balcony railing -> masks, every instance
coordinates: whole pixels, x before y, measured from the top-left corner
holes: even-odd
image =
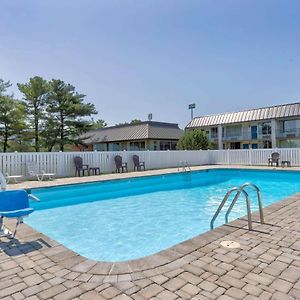
[[[300,128],[293,128],[295,129],[291,129],[284,131],[281,130],[277,131],[276,136],[279,138],[287,138],[285,139],[294,138],[299,138],[300,136]]]
[[[222,141],[232,141],[247,140],[251,139],[251,135],[248,133],[244,133],[240,134],[225,134],[222,139],[224,140]]]
[[[218,141],[218,134],[211,134],[209,138],[210,138],[211,141]]]
[[[244,134],[236,135],[226,135],[223,137],[223,141],[234,141],[251,140],[264,140],[271,139],[271,134],[264,134],[260,133],[254,134],[253,135],[250,133],[242,133]]]
[[[252,132],[246,132],[239,134],[225,134],[222,138],[223,141],[233,141],[254,140],[271,140],[271,133],[262,132],[262,130],[258,129],[258,131],[256,135],[251,133]],[[293,128],[295,129],[284,130],[286,131],[278,130],[276,132],[276,138],[292,139],[293,138],[300,138],[300,128]],[[211,134],[210,136],[210,140],[213,141],[217,141],[219,136],[215,134]]]

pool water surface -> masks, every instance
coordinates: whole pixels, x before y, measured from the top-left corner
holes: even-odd
[[[74,251],[88,258],[100,261],[122,261],[135,259],[150,255],[189,239],[209,230],[210,221],[218,206],[229,189],[247,182],[255,183],[261,189],[263,206],[267,206],[288,196],[300,191],[300,173],[293,171],[273,171],[230,169],[212,169],[208,170],[118,180],[45,188],[32,189],[31,193],[40,198],[41,202],[31,204],[36,210],[25,222],[37,230],[57,241]],[[245,199],[241,196],[231,212],[230,221],[246,214]],[[258,209],[256,194],[251,188],[247,188],[251,199],[252,212]],[[224,223],[226,205],[216,222],[217,227]]]

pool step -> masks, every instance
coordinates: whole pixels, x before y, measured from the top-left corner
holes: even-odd
[[[259,207],[260,221],[262,225],[264,222],[263,208],[261,198],[261,194],[260,190],[255,184],[248,182],[245,183],[239,187],[234,187],[229,190],[226,194],[219,206],[212,219],[210,223],[210,228],[213,229],[214,227],[214,223],[215,221],[229,197],[232,193],[236,193],[234,198],[231,203],[225,215],[225,222],[227,225],[228,221],[229,215],[231,211],[241,194],[245,195],[247,210],[247,214],[248,226],[249,230],[252,230],[251,204],[251,201],[249,195],[245,190],[246,187],[251,187],[255,189],[257,193],[258,205]]]

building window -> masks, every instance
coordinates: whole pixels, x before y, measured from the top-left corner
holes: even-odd
[[[262,135],[271,135],[271,123],[270,123],[264,122],[266,123],[262,123]]]
[[[241,147],[240,142],[231,142],[230,145],[230,149],[240,149],[240,145]]]
[[[93,149],[99,151],[106,151],[106,144],[102,143],[98,144],[94,144],[93,146]]]
[[[211,127],[211,138],[217,138],[218,136],[218,128],[217,127],[213,127],[212,129]]]
[[[169,141],[160,141],[160,150],[176,150],[176,148],[177,142]]]
[[[169,142],[161,141],[160,144],[160,150],[170,150],[170,143]]]
[[[226,129],[226,136],[228,137],[232,137],[236,138],[241,136],[242,131],[242,127],[240,126],[227,126]]]
[[[287,121],[283,121],[283,132],[295,132],[297,127],[297,121],[295,120],[289,120]]]
[[[110,143],[109,146],[109,151],[121,151],[120,143]]]
[[[129,146],[130,148],[130,150],[135,151],[145,150],[145,141],[140,141],[142,142],[137,141],[139,142],[130,142]]]
[[[263,141],[263,148],[272,148],[272,142],[267,140],[265,141]]]

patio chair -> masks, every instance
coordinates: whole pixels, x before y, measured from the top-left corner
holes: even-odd
[[[83,160],[82,157],[77,156],[75,157],[74,158],[74,162],[76,170],[75,171],[75,176],[81,177],[80,176],[80,172],[82,172],[83,177],[85,174],[85,172],[86,170],[88,175],[89,173],[89,165],[87,164],[83,164]]]
[[[29,207],[29,203],[30,195],[24,190],[13,190],[9,191],[4,191],[0,192],[0,230],[2,235],[15,237],[18,225],[23,222],[23,217],[27,216],[32,213],[34,209]],[[17,221],[14,233],[12,234],[3,227],[3,221],[4,217],[7,218],[16,219]]]
[[[29,176],[35,178],[39,181],[43,181],[44,179],[48,178],[48,180],[52,180],[54,179],[56,174],[54,173],[48,173],[43,170],[40,171],[38,166],[37,163],[33,162],[28,162],[26,163],[27,171]]]
[[[141,171],[142,166],[145,172],[145,162],[142,162],[139,160],[139,156],[137,155],[133,155],[132,159],[133,159],[134,166],[134,170]]]
[[[120,155],[116,155],[114,158],[116,167],[116,173],[124,172],[125,169],[126,171],[127,172],[128,172],[127,163],[127,162],[122,163],[122,157]]]
[[[268,166],[273,166],[274,163],[278,168],[279,164],[280,154],[278,152],[274,152],[272,153],[270,158],[268,158]]]
[[[7,172],[5,177],[7,185],[9,182],[10,184],[10,180],[12,180],[15,182],[13,183],[18,183],[18,179],[22,179],[23,177],[23,175],[9,175],[9,173]]]

